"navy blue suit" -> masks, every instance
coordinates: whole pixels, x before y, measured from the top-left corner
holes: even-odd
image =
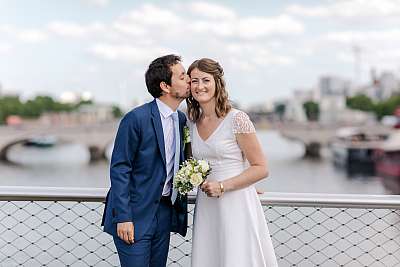
[[[103,217],[104,231],[112,235],[119,254],[122,266],[164,266],[163,260],[167,258],[170,232],[177,232],[185,237],[187,229],[187,197],[179,197],[173,206],[168,206],[160,202],[164,185],[167,175],[163,132],[160,114],[155,100],[134,109],[125,115],[120,123],[116,138],[112,155],[110,171],[111,187],[108,193]],[[131,245],[125,244],[117,235],[115,225],[120,222],[133,222],[135,243]],[[178,110],[181,141],[181,151],[180,160],[184,161],[183,144],[183,128],[186,123],[186,116]],[[151,246],[165,238],[168,242],[162,241],[162,246],[151,250]],[[133,255],[135,254],[145,255],[145,258]],[[150,243],[150,252],[142,252],[149,249]],[[130,253],[133,248],[137,251]]]

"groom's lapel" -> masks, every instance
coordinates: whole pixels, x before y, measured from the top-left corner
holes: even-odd
[[[159,110],[157,106],[156,100],[155,100],[151,102],[151,106],[152,120],[153,125],[156,135],[159,149],[163,160],[164,166],[166,166],[165,147],[163,130]]]

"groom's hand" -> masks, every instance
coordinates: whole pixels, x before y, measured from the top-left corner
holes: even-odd
[[[132,222],[124,222],[122,223],[117,223],[117,234],[119,238],[120,238],[129,245],[134,243],[134,226]]]

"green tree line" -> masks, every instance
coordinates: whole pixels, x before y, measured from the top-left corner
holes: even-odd
[[[92,104],[92,101],[81,101],[76,104],[68,104],[55,101],[52,97],[48,96],[37,96],[33,99],[28,100],[24,102],[20,100],[19,96],[4,96],[0,98],[0,124],[4,124],[8,116],[13,115],[17,115],[23,118],[37,118],[45,112],[70,112],[78,109],[81,105],[88,104]],[[120,117],[122,113],[118,106],[113,105],[113,113],[115,117]]]
[[[346,104],[348,108],[365,111],[373,112],[379,120],[386,115],[393,115],[396,108],[400,107],[400,95],[394,95],[386,100],[374,102],[371,98],[363,94],[359,94],[353,97],[348,97],[346,100]]]

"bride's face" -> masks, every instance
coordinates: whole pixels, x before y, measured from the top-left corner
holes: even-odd
[[[200,103],[204,103],[208,102],[214,98],[216,89],[214,77],[210,74],[205,72],[202,72],[196,68],[191,71],[190,75],[191,79],[191,93],[194,99]]]

